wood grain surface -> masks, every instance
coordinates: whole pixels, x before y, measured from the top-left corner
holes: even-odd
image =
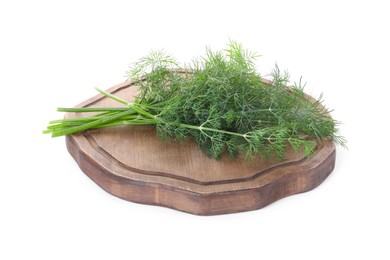
[[[87,131],[65,137],[68,150],[80,167],[82,171],[107,192],[123,199],[139,203],[164,206],[182,211],[200,215],[211,215],[238,212],[259,209],[281,198],[291,195],[308,191],[316,187],[331,173],[334,167],[336,150],[333,142],[328,140],[318,143],[315,154],[309,158],[305,158],[300,154],[295,154],[292,150],[288,150],[285,159],[281,161],[256,160],[249,162],[241,158],[235,159],[225,156],[219,161],[209,158],[201,152],[194,142],[190,140],[183,143],[176,141],[161,141],[156,137],[154,128],[150,126],[121,126]],[[138,89],[129,82],[125,82],[109,89],[108,92],[112,93],[127,100],[132,100]],[[98,95],[82,103],[78,107],[120,106],[122,105],[101,95]],[[69,112],[66,117],[81,116]]]

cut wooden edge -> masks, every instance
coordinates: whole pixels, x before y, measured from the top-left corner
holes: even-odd
[[[303,167],[297,171],[291,172],[263,186],[247,189],[223,192],[203,193],[199,193],[159,183],[147,182],[131,179],[116,175],[101,166],[92,158],[80,149],[73,135],[68,135],[66,138],[66,144],[69,152],[84,173],[99,186],[108,193],[128,201],[144,204],[161,206],[197,215],[215,215],[255,210],[262,208],[276,201],[285,197],[309,191],[317,187],[328,177],[335,167],[336,149],[332,142],[332,151],[324,158],[314,163],[310,160],[307,160],[302,163]],[[310,166],[306,167],[307,161],[310,161]],[[268,173],[272,175],[272,171]]]

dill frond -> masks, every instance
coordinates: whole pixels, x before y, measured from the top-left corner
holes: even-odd
[[[234,157],[243,152],[248,159],[253,157],[276,158],[282,159],[289,145],[297,152],[301,150],[309,157],[314,151],[316,144],[315,140],[327,138],[342,146],[346,147],[346,139],[339,134],[338,123],[330,115],[330,111],[325,107],[321,95],[316,101],[304,94],[304,86],[301,81],[290,86],[288,71],[281,72],[277,64],[271,74],[271,84],[266,84],[254,67],[257,54],[244,49],[240,43],[230,41],[225,50],[214,52],[208,48],[205,55],[183,69],[171,55],[162,50],[154,51],[131,66],[127,74],[130,79],[139,83],[140,92],[133,103],[128,103],[104,91],[98,90],[108,97],[128,105],[128,109],[103,108],[101,114],[77,119],[66,119],[53,121],[44,132],[57,136],[68,134],[95,128],[123,125],[137,125],[146,124],[155,125],[158,137],[167,140],[173,138],[183,140],[190,138],[195,140],[202,151],[218,160],[226,153]],[[63,107],[61,111],[68,111]]]

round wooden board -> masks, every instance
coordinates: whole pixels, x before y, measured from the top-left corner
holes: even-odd
[[[84,173],[106,191],[113,195],[133,202],[163,206],[199,215],[213,215],[253,210],[261,208],[281,198],[291,195],[308,191],[316,187],[331,173],[334,167],[336,150],[333,142],[328,140],[318,144],[314,155],[309,158],[305,158],[291,150],[287,151],[285,160],[275,161],[256,160],[249,162],[242,158],[234,159],[226,156],[220,161],[209,158],[201,152],[194,142],[190,141],[183,143],[176,141],[163,142],[156,137],[154,128],[149,126],[124,126],[93,130],[71,135],[66,137],[67,148]],[[131,82],[125,82],[109,89],[111,93],[130,101],[136,94],[137,88],[133,86]],[[101,95],[98,95],[82,103],[77,107],[121,106],[118,103]],[[70,113],[65,117],[81,116]]]

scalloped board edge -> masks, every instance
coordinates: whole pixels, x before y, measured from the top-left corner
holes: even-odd
[[[162,206],[197,215],[214,215],[241,212],[259,209],[284,197],[312,190],[322,183],[330,174],[333,170],[335,165],[336,151],[334,144],[330,144],[331,153],[327,153],[327,157],[320,160],[310,161],[310,158],[301,163],[308,164],[303,170],[296,172],[291,172],[265,185],[251,189],[238,190],[226,192],[218,192],[206,194],[202,194],[167,185],[157,183],[134,180],[116,175],[109,171],[94,160],[79,147],[75,138],[76,135],[66,136],[66,144],[69,152],[75,160],[83,172],[99,186],[104,190],[117,197],[133,202],[145,204]]]

